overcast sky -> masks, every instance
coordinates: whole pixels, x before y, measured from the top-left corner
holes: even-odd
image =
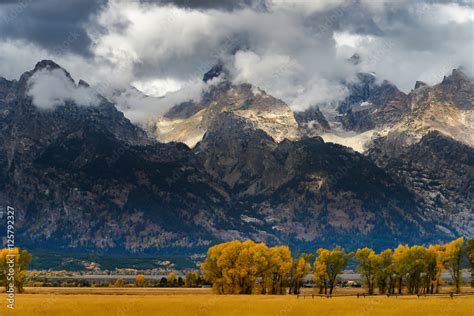
[[[202,85],[200,81],[204,72],[219,60],[225,63],[235,82],[249,82],[284,100],[295,109],[302,109],[314,104],[337,100],[343,97],[346,92],[341,82],[353,80],[355,72],[375,72],[379,79],[393,81],[402,91],[409,92],[418,79],[433,85],[453,69],[462,66],[469,76],[474,76],[474,2],[470,0],[443,1],[439,0],[317,0],[310,1],[256,0],[235,1],[231,0],[165,0],[159,1],[103,0],[32,0],[4,1],[0,2],[0,76],[16,80],[22,72],[32,69],[38,60],[52,59],[68,70],[76,80],[83,79],[105,91],[131,84],[149,94],[158,96],[181,89],[181,98],[193,97]],[[355,53],[360,55],[361,61],[357,66],[346,61]]]

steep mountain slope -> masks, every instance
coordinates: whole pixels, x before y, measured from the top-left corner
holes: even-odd
[[[422,207],[429,217],[437,217],[447,222],[458,229],[458,233],[471,236],[474,231],[474,197],[473,193],[474,165],[474,84],[459,70],[453,70],[452,74],[444,79],[440,84],[431,87],[424,85],[420,85],[409,95],[407,100],[410,110],[387,134],[374,140],[368,152],[369,156],[381,167],[386,169],[396,178],[416,193],[423,206]]]
[[[474,149],[443,135],[435,130],[422,137],[420,141],[402,149],[399,146],[396,157],[386,152],[385,139],[377,139],[371,147],[369,154],[376,162],[380,166],[386,170],[399,180],[417,196],[425,217],[438,219],[457,229],[457,233],[469,236],[474,232],[474,210],[473,206],[474,196]]]
[[[258,239],[275,240],[304,245],[317,240],[324,243],[343,242],[348,245],[353,246],[362,241],[378,247],[389,244],[393,245],[402,240],[415,239],[420,240],[441,237],[445,232],[440,232],[435,223],[419,214],[412,194],[364,156],[338,145],[324,143],[321,138],[309,138],[294,142],[287,140],[277,143],[249,122],[231,113],[224,113],[215,121],[195,150],[210,174],[229,188],[233,195],[238,197],[238,208],[242,211],[240,215],[242,220],[248,222],[248,229],[252,228],[251,237]]]
[[[132,251],[194,248],[208,244],[213,238],[206,226],[213,223],[228,198],[221,188],[213,183],[186,146],[179,144],[159,144],[147,138],[144,132],[132,124],[105,99],[95,106],[82,106],[69,101],[53,110],[42,110],[35,107],[26,92],[29,78],[37,71],[60,69],[54,62],[44,61],[37,64],[32,72],[25,73],[18,82],[2,82],[1,116],[0,161],[2,166],[0,196],[17,210],[17,238],[23,245],[48,248],[117,249]],[[225,228],[225,217],[220,216],[218,227]]]

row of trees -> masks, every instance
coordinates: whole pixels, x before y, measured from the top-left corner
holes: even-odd
[[[425,293],[429,294],[438,293],[440,285],[442,284],[441,276],[441,272],[445,270],[449,271],[453,280],[457,293],[459,293],[462,280],[461,267],[464,251],[470,254],[472,265],[472,250],[467,246],[472,245],[473,238],[463,248],[464,240],[462,237],[445,245],[413,246],[412,247],[400,245],[393,251],[390,249],[385,250],[378,254],[368,248],[359,249],[355,254],[355,258],[358,263],[357,269],[360,273],[368,288],[369,294],[373,294],[375,286],[377,286],[380,294],[388,293],[392,294],[396,292],[401,293],[404,285],[406,286],[407,292],[411,294],[418,293]]]
[[[75,280],[59,282],[55,281],[51,282],[46,280],[42,281],[33,281],[29,280],[26,284],[27,286],[40,287],[113,287],[118,288],[127,287],[158,287],[162,288],[181,287],[185,287],[189,288],[206,286],[210,285],[202,277],[202,275],[194,271],[192,271],[187,273],[185,277],[177,276],[175,272],[169,272],[168,275],[159,279],[148,279],[142,274],[137,275],[134,279],[126,280],[128,279],[118,278],[109,282],[105,281]]]
[[[194,271],[187,273],[184,280],[182,277],[177,277],[176,272],[170,271],[166,277],[161,278],[158,284],[157,284],[151,280],[146,280],[145,275],[141,274],[136,276],[134,286],[139,287],[157,286],[162,287],[196,287],[204,285],[205,282],[200,274]],[[114,285],[116,287],[122,287],[125,285],[123,279],[117,279]]]
[[[353,252],[348,252],[339,246],[333,249],[320,248],[313,254],[302,254],[295,259],[287,246],[269,247],[263,243],[256,243],[252,241],[232,241],[216,245],[209,248],[207,256],[201,267],[205,280],[211,282],[215,291],[220,294],[250,294],[257,291],[263,294],[298,294],[303,285],[305,276],[312,270],[314,283],[319,289],[320,293],[332,294],[340,276],[351,260],[356,261],[358,271],[367,287],[369,294],[373,294],[377,287],[380,294],[401,292],[405,287],[408,293],[437,293],[442,282],[440,273],[445,270],[450,272],[456,291],[460,293],[460,287],[462,280],[461,269],[466,253],[474,278],[474,237],[464,243],[464,238],[459,238],[445,245],[411,246],[399,245],[395,250],[387,249],[378,253],[369,248],[363,248]]]
[[[9,283],[13,283],[15,288],[16,288],[17,292],[22,293],[24,292],[24,285],[26,281],[26,276],[27,266],[31,263],[32,259],[32,255],[25,250],[21,250],[18,248],[14,248],[10,250],[8,248],[0,249],[0,286],[4,286],[8,290]]]

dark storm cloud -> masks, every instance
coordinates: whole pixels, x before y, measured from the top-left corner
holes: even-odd
[[[207,9],[232,10],[239,9],[247,7],[251,7],[257,9],[264,9],[266,6],[266,0],[139,0],[143,3],[156,4],[171,4],[180,7],[194,9]]]
[[[39,46],[59,53],[68,52],[72,52],[83,55],[89,55],[89,50],[90,40],[85,30],[85,27],[92,13],[97,13],[107,0],[48,0],[36,1],[32,0],[10,1],[0,1],[0,39],[12,39],[16,40],[21,39]]]
[[[225,64],[235,82],[250,82],[299,109],[321,102],[329,103],[344,96],[344,90],[339,83],[354,78],[356,72],[375,72],[380,80],[389,80],[405,91],[410,91],[416,79],[434,84],[453,68],[460,66],[467,67],[469,74],[474,74],[473,49],[474,2],[470,0],[293,0],[214,0],[70,0],[8,0],[0,2],[0,75],[16,78],[40,59],[52,58],[70,71],[76,78],[83,78],[93,85],[105,83],[111,89],[133,84],[143,91],[158,96],[180,89],[187,95],[200,95],[191,91],[199,91],[203,74],[218,61]],[[362,59],[356,67],[346,61],[356,52]],[[147,109],[137,109],[132,115],[146,117]]]
[[[330,37],[334,31],[348,31],[359,34],[374,35],[380,36],[383,33],[377,24],[373,19],[374,15],[361,5],[358,1],[354,0],[323,12],[316,12],[305,19],[305,25],[319,33],[327,32]]]
[[[169,4],[184,8],[195,9],[209,9],[228,10],[230,11],[247,7],[250,7],[254,9],[265,10],[268,8],[268,4],[271,3],[271,0],[138,0],[142,3],[161,5]],[[427,0],[425,1],[421,0],[418,2],[424,2],[432,4],[444,4],[455,3],[466,6],[474,6],[474,1],[470,0]],[[348,1],[353,3],[352,9],[357,10],[357,5],[361,3],[361,0],[354,0]],[[318,0],[297,0],[300,1],[320,1]],[[373,2],[380,1],[385,1],[383,0],[372,0]],[[412,2],[416,2],[419,0],[415,0]],[[394,0],[395,3],[399,0]]]

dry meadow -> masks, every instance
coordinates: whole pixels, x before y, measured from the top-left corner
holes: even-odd
[[[103,316],[114,315],[141,315],[145,316],[160,315],[200,315],[204,316],[225,315],[245,316],[250,315],[341,315],[391,315],[395,316],[424,315],[443,315],[470,316],[474,315],[474,296],[450,298],[446,296],[440,297],[395,297],[377,296],[362,298],[353,297],[315,298],[308,297],[304,298],[287,295],[281,296],[246,295],[214,295],[207,289],[97,289],[86,288],[82,289],[46,288],[28,288],[27,294],[17,295],[14,314],[7,310],[4,303],[0,308],[0,315],[44,316],[49,315],[59,316],[92,315]]]

